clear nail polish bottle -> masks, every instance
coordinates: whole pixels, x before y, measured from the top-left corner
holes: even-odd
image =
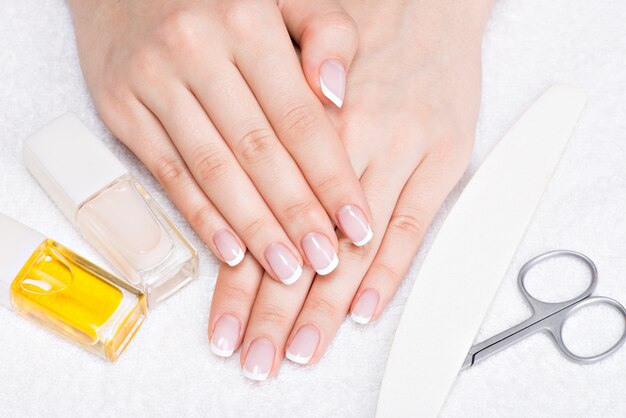
[[[145,297],[140,290],[87,261],[70,250],[7,216],[0,214],[0,304],[50,329],[109,361],[115,361],[130,342],[145,318],[147,309]]]
[[[29,170],[62,211],[77,227],[83,235],[128,281],[146,294],[151,309],[196,277],[198,265],[197,252],[142,186],[133,178],[122,164],[88,129],[73,113],[67,113],[49,124],[24,142],[24,160]]]

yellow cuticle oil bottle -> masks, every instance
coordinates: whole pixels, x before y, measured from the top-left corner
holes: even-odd
[[[0,303],[29,319],[47,327],[109,361],[115,361],[127,346],[146,316],[147,307],[144,293],[79,256],[63,246],[14,220],[0,213]]]

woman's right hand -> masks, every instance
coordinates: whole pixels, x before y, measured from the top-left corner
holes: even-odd
[[[241,346],[240,359],[244,374],[251,379],[260,380],[275,376],[285,356],[298,364],[312,364],[322,357],[348,313],[357,323],[364,324],[379,318],[402,282],[439,207],[465,170],[471,156],[480,101],[482,36],[493,1],[418,0],[342,0],[342,4],[355,19],[360,30],[360,51],[353,63],[345,108],[340,112],[329,106],[328,111],[335,120],[370,204],[374,229],[378,232],[370,244],[364,248],[355,248],[344,235],[340,235],[339,244],[342,263],[329,277],[319,278],[308,268],[298,283],[288,290],[266,277],[253,259],[247,256],[237,270],[222,265],[214,291],[209,322],[209,338],[213,353],[226,358]]]
[[[353,22],[335,0],[284,0],[279,6],[273,0],[129,0],[121,2],[90,0],[70,0],[82,69],[100,115],[109,129],[145,163],[204,241],[220,259],[233,266],[240,262],[247,248],[272,277],[290,285],[300,277],[304,259],[320,274],[328,274],[337,264],[337,241],[333,222],[357,245],[364,245],[371,237],[368,206],[343,145],[321,102],[342,104],[347,70],[356,51],[357,33]],[[294,50],[290,35],[302,45],[303,67]]]

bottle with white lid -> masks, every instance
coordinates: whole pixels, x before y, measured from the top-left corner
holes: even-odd
[[[52,330],[110,361],[116,360],[129,343],[144,320],[147,310],[145,296],[140,290],[80,257],[65,247],[5,215],[0,214],[0,304]]]
[[[73,113],[67,113],[50,123],[24,142],[24,159],[28,169],[61,210],[77,227],[85,238],[117,268],[128,282],[142,290],[147,295],[148,305],[152,308],[196,277],[198,265],[197,252],[143,187],[134,179],[123,165]]]

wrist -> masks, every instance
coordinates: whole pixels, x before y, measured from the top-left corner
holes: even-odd
[[[420,31],[420,27],[426,27],[427,31],[437,36],[444,33],[450,37],[458,37],[481,42],[485,27],[491,12],[493,0],[409,0],[405,2],[407,24],[413,28],[413,32],[422,35],[424,31]]]
[[[386,0],[385,7],[395,8],[401,11],[407,23],[428,20],[435,23],[447,24],[446,26],[453,24],[465,28],[463,29],[482,33],[485,27],[493,7],[494,0]],[[367,2],[379,3],[379,0],[364,0]]]
[[[80,22],[88,22],[99,16],[100,16],[102,7],[108,6],[110,10],[112,5],[118,4],[118,2],[114,2],[95,0],[66,0],[70,12],[75,25]]]
[[[365,43],[384,44],[400,38],[422,45],[436,45],[444,41],[459,39],[466,45],[474,45],[480,47],[484,30],[493,6],[493,0],[386,0],[382,2],[378,0],[343,0],[344,6],[356,21],[359,28],[367,28]]]

